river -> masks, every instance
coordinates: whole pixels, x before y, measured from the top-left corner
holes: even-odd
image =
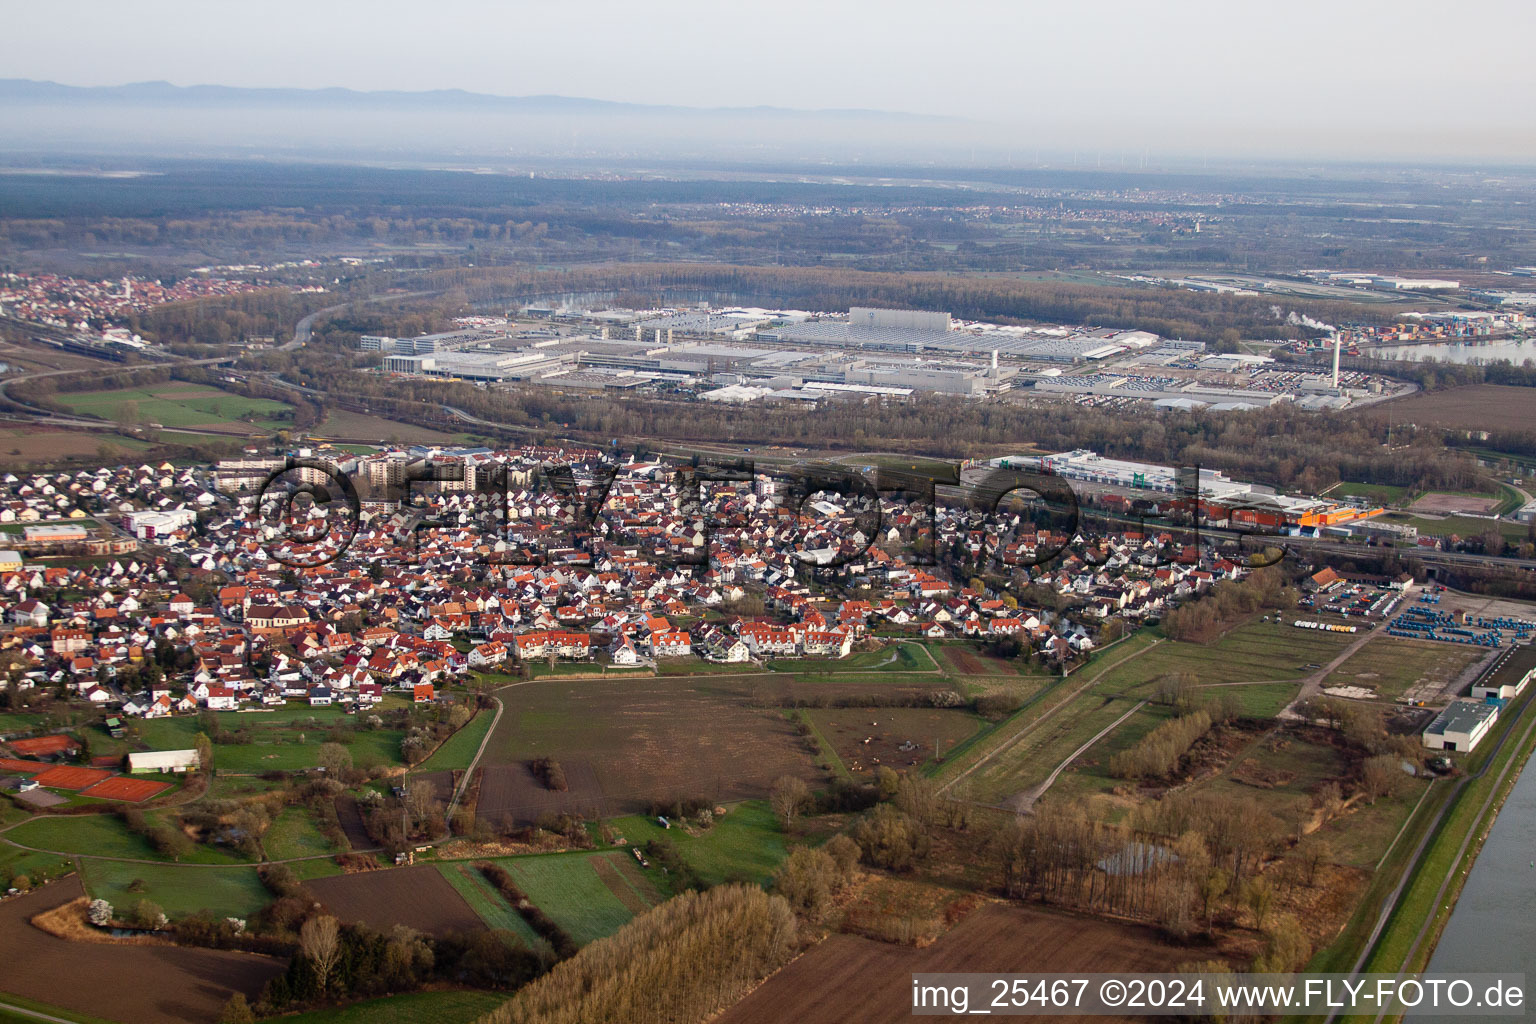
[[[1375,358],[1395,360],[1416,361],[1432,358],[1439,362],[1461,364],[1507,360],[1518,366],[1527,360],[1536,360],[1536,339],[1522,342],[1508,340],[1493,342],[1441,342],[1412,345],[1374,347],[1364,351],[1365,355]]]
[[[1523,771],[1502,808],[1480,852],[1427,968],[1429,972],[1526,972],[1529,980],[1536,977],[1536,826],[1536,771]],[[1408,1021],[1429,1021],[1430,1016],[1408,1015]]]

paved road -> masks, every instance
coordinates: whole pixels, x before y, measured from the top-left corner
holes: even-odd
[[[276,351],[291,351],[304,346],[311,339],[313,325],[319,317],[344,310],[355,303],[350,301],[322,308],[302,318],[295,326],[291,340],[277,347]],[[359,303],[370,303],[394,300],[401,300],[440,294],[444,290],[426,290],[414,292],[394,294],[387,293],[354,300]]]
[[[461,777],[459,785],[455,788],[445,815],[445,819],[451,831],[454,812],[477,767],[480,760],[495,731],[504,712],[505,706],[499,695],[504,690],[525,684],[534,680],[526,680],[521,682],[510,683],[497,689],[492,695],[495,706],[495,712],[490,726],[483,737],[470,763]]]
[[[277,347],[277,351],[291,351],[305,345],[312,338],[312,328],[315,321],[321,316],[337,312],[347,308],[351,303],[342,303],[320,309],[307,315],[297,323],[291,340]]]

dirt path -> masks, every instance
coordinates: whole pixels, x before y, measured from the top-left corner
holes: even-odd
[[[1006,800],[1003,805],[1019,814],[1028,814],[1055,782],[1059,776],[1070,764],[1149,703],[1147,700],[1141,700],[1125,713],[1107,726],[1082,745],[1059,764],[1055,768],[1044,781]]]
[[[505,709],[504,703],[498,695],[503,690],[524,684],[520,683],[512,683],[498,689],[492,696],[495,706],[495,712],[491,723],[478,746],[474,756],[462,775],[458,786],[454,789],[445,816],[445,821],[449,823],[450,832],[455,810],[474,775],[475,770],[483,754],[498,726]]]
[[[1109,671],[1154,649],[1164,641],[1157,639],[1146,646],[1104,666],[1068,696],[1037,718],[1024,723],[1014,733],[985,753],[969,766],[939,787],[939,793],[943,793],[1003,752],[1013,747],[1027,735],[1088,689]]]
[[[1294,710],[1300,704],[1317,696],[1322,690],[1323,681],[1346,661],[1373,639],[1386,633],[1391,620],[1388,616],[1369,631],[1360,635],[1348,645],[1332,660],[1302,680],[1302,687],[1298,694],[1276,717],[1283,720],[1297,720],[1302,717]],[[1410,583],[1404,590],[1399,606],[1405,605],[1416,584]]]

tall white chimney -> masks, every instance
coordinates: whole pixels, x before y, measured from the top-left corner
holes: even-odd
[[[993,349],[991,359],[991,376],[995,379],[998,375],[998,370],[999,350],[995,348]]]
[[[1341,352],[1341,335],[1336,333],[1333,356],[1331,384],[1334,389],[1338,389],[1339,385],[1340,354]]]

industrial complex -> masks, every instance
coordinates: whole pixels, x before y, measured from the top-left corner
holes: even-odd
[[[949,313],[855,307],[845,314],[751,308],[575,311],[532,305],[521,314],[543,323],[533,330],[509,317],[465,317],[462,330],[401,339],[365,334],[358,349],[379,354],[384,373],[587,390],[672,389],[712,402],[814,402],[855,398],[901,399],[930,392],[978,399],[1012,391],[1087,403],[1145,402],[1164,409],[1247,410],[1289,401],[1310,409],[1338,409],[1383,395],[1382,383],[1359,373],[1302,371],[1263,354],[1207,354],[1204,343],[1162,338],[1146,331],[995,324],[955,320]]]

